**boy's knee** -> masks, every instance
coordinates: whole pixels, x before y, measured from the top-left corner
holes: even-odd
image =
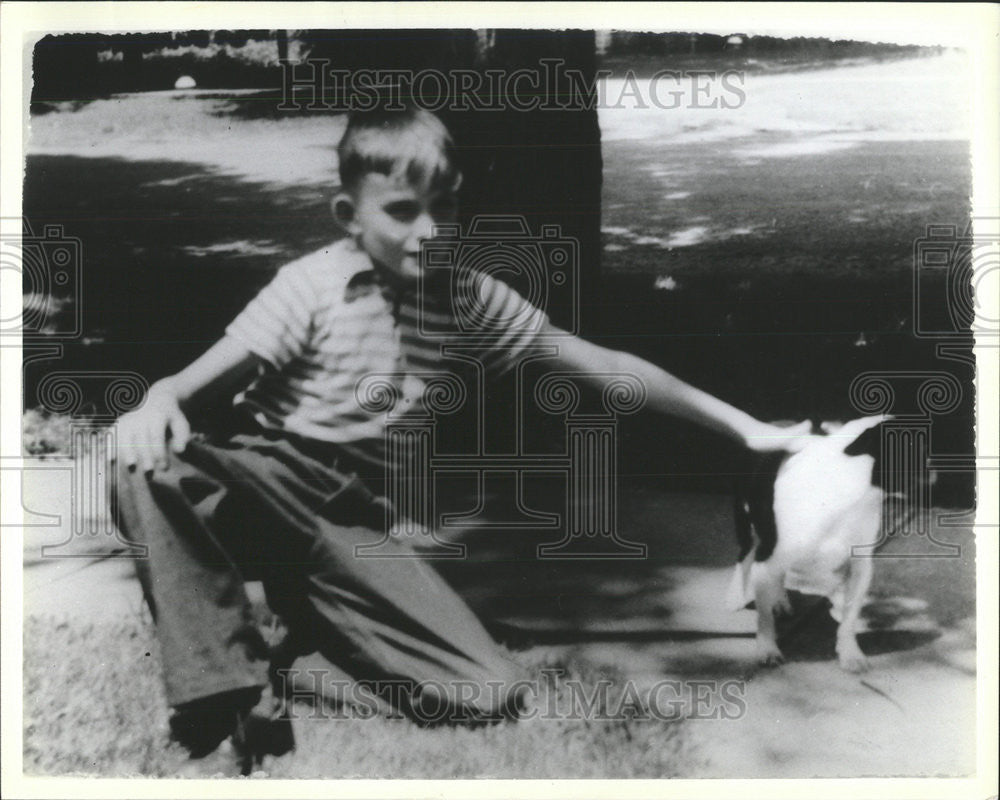
[[[151,503],[159,504],[164,496],[183,493],[183,479],[193,474],[194,470],[185,454],[179,455],[172,453],[168,468],[149,471],[143,470],[141,466],[128,464],[119,457],[114,463],[114,479],[109,481],[106,488],[107,500],[112,513],[121,525],[121,515],[127,516],[142,513]]]
[[[136,472],[135,467],[129,467],[120,457],[113,462],[114,478],[106,483],[106,497],[113,514],[117,515],[121,500],[129,491]]]
[[[144,472],[141,467],[128,465],[119,458],[115,463],[115,473],[114,480],[109,482],[107,488],[108,497],[112,508],[118,507],[121,500],[130,497],[137,497],[137,493],[146,491],[153,474]]]

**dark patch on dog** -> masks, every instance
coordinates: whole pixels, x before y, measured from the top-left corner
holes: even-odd
[[[777,534],[774,510],[774,488],[777,472],[786,455],[780,452],[761,456],[755,461],[750,472],[741,476],[737,483],[734,512],[737,538],[740,548],[739,561],[743,560],[756,546],[755,561],[765,561],[773,554],[777,541]]]
[[[777,544],[777,534],[774,510],[774,486],[777,473],[786,456],[782,451],[755,457],[748,472],[740,476],[736,485],[734,511],[737,539],[740,548],[739,561],[743,560],[756,546],[755,561],[766,561],[772,554]],[[811,435],[828,436],[820,420],[811,419]],[[780,427],[789,427],[796,424],[792,421],[780,420],[772,423]]]
[[[846,456],[858,456],[867,455],[874,459],[871,478],[871,485],[878,488],[884,488],[882,440],[882,430],[884,422],[867,429],[843,449]]]

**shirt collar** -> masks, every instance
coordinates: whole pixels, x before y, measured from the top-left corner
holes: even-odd
[[[375,268],[370,256],[351,239],[347,246],[355,256],[350,274],[345,287],[345,300],[350,303],[361,297],[367,296],[376,290],[381,292],[388,301],[394,302],[396,298],[396,291]]]
[[[403,297],[417,294],[421,290],[417,287],[402,290],[387,281],[375,267],[370,256],[351,239],[350,246],[357,257],[345,287],[345,301],[351,302],[361,297],[367,296],[376,290],[381,292],[384,297],[397,308]],[[430,290],[432,294],[448,290],[448,276],[438,269],[423,281],[424,288]]]

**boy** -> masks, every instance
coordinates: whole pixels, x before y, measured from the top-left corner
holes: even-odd
[[[451,138],[441,122],[427,111],[412,110],[352,115],[338,150],[342,188],[333,201],[334,216],[350,236],[284,267],[228,328],[225,337],[183,371],[153,384],[144,407],[120,419],[119,518],[126,535],[149,546],[149,558],[138,562],[144,590],[157,621],[173,735],[199,760],[211,753],[230,735],[236,744],[267,679],[267,656],[249,614],[243,579],[262,579],[270,606],[288,623],[291,637],[362,678],[401,682],[410,689],[394,700],[414,713],[424,704],[451,704],[468,718],[489,719],[518,715],[520,671],[501,652],[466,605],[423,560],[356,558],[353,547],[380,538],[387,512],[379,483],[385,474],[385,415],[371,412],[358,398],[359,381],[372,374],[397,375],[395,411],[420,408],[422,384],[417,374],[440,366],[439,345],[420,336],[417,313],[447,326],[451,307],[442,287],[426,286],[418,299],[421,244],[431,236],[433,224],[454,222],[459,181]],[[645,383],[649,408],[702,424],[759,450],[788,448],[803,430],[772,428],[645,362],[563,334],[553,368],[592,373],[632,373]],[[503,374],[536,339],[556,332],[541,310],[528,307],[531,318],[479,352],[487,376]],[[191,435],[186,412],[240,389],[235,405],[241,431],[224,442]],[[485,276],[476,289],[487,319],[507,319],[526,303],[510,288]],[[435,696],[430,687],[461,683],[485,688],[472,699]],[[391,539],[386,546],[407,553],[407,545]]]

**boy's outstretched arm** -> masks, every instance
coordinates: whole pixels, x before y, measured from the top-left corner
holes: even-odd
[[[684,419],[723,434],[756,451],[796,450],[804,444],[811,424],[807,421],[793,427],[779,427],[762,422],[721,400],[684,382],[651,363],[631,354],[602,347],[575,336],[563,334],[557,339],[561,366],[569,370],[589,374],[624,373],[634,375],[642,382],[648,396],[645,408]],[[595,377],[595,384],[603,387],[603,378]],[[550,329],[549,333],[562,333],[556,329]]]
[[[190,436],[190,426],[185,412],[209,399],[244,383],[256,369],[259,361],[246,347],[231,337],[225,336],[204,354],[180,372],[152,384],[142,407],[121,417],[118,422],[118,454],[130,468],[138,465],[147,473],[155,468],[166,469],[169,463],[169,450],[182,453]]]

